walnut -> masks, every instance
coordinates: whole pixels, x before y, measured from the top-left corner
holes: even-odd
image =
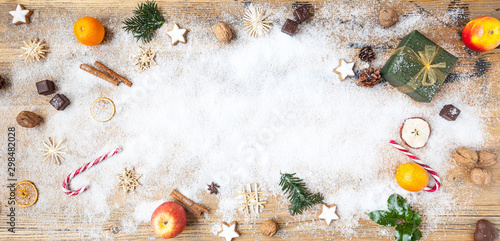
[[[114,225],[110,227],[109,230],[112,234],[118,234],[120,232],[120,228],[117,226]]]
[[[398,16],[397,12],[393,9],[389,8],[382,10],[379,15],[379,21],[381,25],[387,28],[393,26],[394,24],[398,22]]]
[[[492,180],[492,176],[490,172],[487,170],[480,168],[473,168],[471,171],[471,179],[474,184],[481,186],[486,186],[490,184]]]
[[[497,162],[497,157],[496,153],[488,151],[482,150],[478,152],[479,160],[477,164],[482,167],[487,167],[495,165]]]
[[[214,28],[214,31],[215,35],[219,41],[224,42],[228,42],[230,41],[232,37],[232,33],[230,28],[229,25],[223,22],[219,22]]]
[[[41,117],[34,113],[29,111],[21,111],[16,118],[17,123],[21,126],[27,128],[32,128],[36,126],[40,123],[41,119]]]
[[[260,228],[261,233],[265,236],[271,237],[274,235],[275,235],[279,228],[277,223],[273,220],[271,219],[269,219],[263,223]]]
[[[461,164],[465,166],[470,166],[475,165],[478,161],[478,155],[475,151],[465,147],[461,147],[456,150],[456,153],[454,153],[453,157],[457,163]]]

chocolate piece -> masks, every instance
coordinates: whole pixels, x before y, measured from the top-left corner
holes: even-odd
[[[302,6],[294,10],[293,14],[295,18],[298,23],[301,23],[310,17],[311,17],[311,15],[309,11],[305,5],[302,5]]]
[[[474,235],[474,241],[496,241],[498,238],[498,233],[492,223],[487,220],[482,219],[478,221],[476,225],[476,229]]]
[[[49,95],[54,93],[55,91],[55,86],[53,81],[47,80],[44,80],[37,82],[36,85],[38,92],[38,94],[43,95]]]
[[[298,27],[298,23],[292,20],[288,19],[287,19],[282,27],[281,31],[284,33],[289,34],[287,35],[293,36]]]
[[[5,83],[4,79],[0,76],[0,89],[2,89],[5,84]]]
[[[454,106],[450,104],[451,105],[445,105],[440,112],[440,116],[449,121],[455,121],[460,113],[461,111],[457,108]]]
[[[50,100],[50,104],[53,105],[56,110],[63,110],[70,104],[70,100],[65,96],[62,94],[57,94]]]

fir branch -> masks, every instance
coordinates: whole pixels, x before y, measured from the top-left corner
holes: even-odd
[[[124,26],[123,29],[130,33],[132,33],[138,42],[141,38],[146,43],[150,42],[154,35],[155,31],[161,27],[165,23],[165,19],[159,11],[156,2],[153,0],[151,1],[147,0],[147,1],[138,5],[134,11],[134,16],[127,19],[123,22]]]
[[[322,203],[324,198],[321,193],[317,193],[313,194],[308,191],[305,183],[301,178],[295,177],[295,173],[290,174],[288,173],[281,173],[281,176],[279,185],[282,186],[282,190],[287,194],[288,194],[288,198],[291,203],[289,209],[292,216],[298,214],[302,214],[304,210],[316,204]]]

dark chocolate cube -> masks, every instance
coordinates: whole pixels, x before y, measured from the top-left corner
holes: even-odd
[[[62,94],[57,94],[50,100],[50,104],[53,105],[56,110],[63,110],[70,104],[70,100],[65,96]]]
[[[451,105],[445,105],[440,112],[440,116],[449,121],[455,121],[460,113],[461,111],[457,108],[454,106],[450,104]]]
[[[291,36],[293,36],[298,27],[298,23],[292,20],[288,19],[287,19],[282,27],[282,32],[287,34]]]
[[[4,79],[0,76],[0,89],[2,89],[5,84],[5,83]]]
[[[309,11],[305,5],[302,6],[296,9],[295,10],[293,14],[295,18],[298,23],[301,23],[310,17],[311,17],[311,15]]]
[[[49,95],[54,93],[55,91],[55,86],[53,81],[48,80],[44,80],[36,83],[37,90],[39,95]]]

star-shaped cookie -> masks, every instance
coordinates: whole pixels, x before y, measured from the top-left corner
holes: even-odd
[[[322,204],[321,207],[322,208],[320,213],[317,218],[324,219],[325,223],[328,225],[330,224],[332,220],[338,220],[339,218],[339,217],[336,212],[336,205],[334,204],[330,205]]]
[[[341,59],[339,61],[339,66],[334,69],[334,72],[338,74],[339,76],[340,81],[342,81],[347,77],[354,77],[355,75],[353,71],[354,62],[350,63],[347,63],[345,60]]]
[[[28,24],[29,22],[29,17],[32,13],[32,10],[26,10],[22,5],[18,4],[15,11],[9,11],[9,12],[13,17],[12,23],[15,25],[24,24]]]
[[[167,32],[167,34],[170,38],[171,40],[171,44],[174,46],[178,44],[180,42],[185,44],[186,42],[186,35],[188,31],[187,29],[180,29],[177,24],[174,24],[174,28],[170,31]]]
[[[238,222],[234,221],[229,224],[225,223],[227,222],[222,222],[221,224],[222,230],[219,232],[218,232],[217,236],[222,238],[226,241],[231,241],[232,239],[240,236],[240,234],[237,230],[237,223]]]
[[[141,185],[138,183],[137,179],[141,177],[141,175],[137,175],[136,176],[134,167],[131,167],[130,171],[125,168],[124,174],[116,175],[115,176],[119,179],[119,183],[115,186],[118,187],[122,187],[124,192],[125,193],[129,193],[127,192],[131,191],[135,192],[135,188]]]

